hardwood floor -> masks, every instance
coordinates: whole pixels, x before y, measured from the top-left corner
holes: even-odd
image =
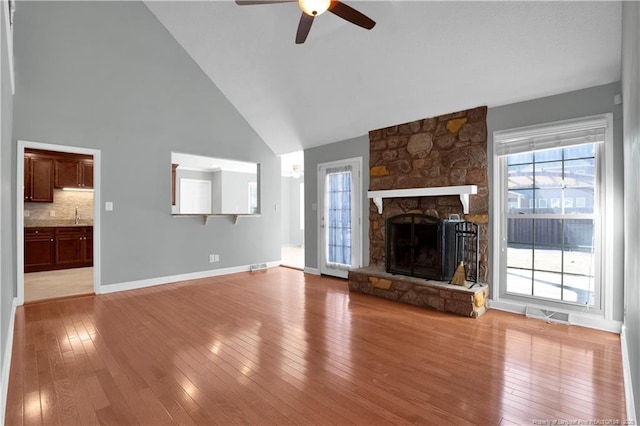
[[[493,310],[475,320],[409,306],[361,294],[348,294],[346,281],[309,275],[287,268],[274,268],[265,272],[236,274],[118,293],[47,302],[19,307],[17,312],[6,418],[6,425],[139,424],[446,424],[531,424],[537,420],[585,420],[624,419],[624,398],[619,335],[582,328],[553,324]]]

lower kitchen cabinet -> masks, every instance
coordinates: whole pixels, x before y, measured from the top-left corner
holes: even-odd
[[[25,228],[25,272],[30,272],[92,266],[93,264],[93,228],[81,226],[67,227]]]
[[[33,272],[54,269],[55,261],[55,246],[54,242],[55,234],[55,228],[25,228],[24,247],[25,251],[24,256],[24,272]]]

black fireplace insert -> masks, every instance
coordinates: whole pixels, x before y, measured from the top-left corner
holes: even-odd
[[[390,273],[412,276],[443,281],[450,281],[459,262],[464,262],[469,281],[477,282],[478,258],[478,252],[477,225],[458,219],[448,219],[444,220],[432,216],[420,214],[404,214],[389,218],[386,222],[386,271]]]

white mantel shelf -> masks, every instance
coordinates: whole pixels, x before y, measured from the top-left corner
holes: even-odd
[[[459,195],[463,208],[463,214],[469,214],[469,194],[477,194],[477,185],[464,185],[462,186],[433,187],[427,188],[417,188],[390,190],[368,191],[368,198],[372,198],[378,209],[378,213],[382,215],[383,209],[383,198],[413,197]]]

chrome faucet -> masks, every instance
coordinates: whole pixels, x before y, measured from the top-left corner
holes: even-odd
[[[79,223],[79,219],[78,208],[76,205],[75,210],[75,224],[78,225]]]

